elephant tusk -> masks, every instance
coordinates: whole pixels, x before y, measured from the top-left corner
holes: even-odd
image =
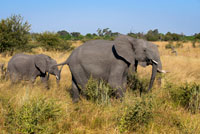
[[[56,74],[56,79],[59,80],[59,78]]]
[[[164,70],[160,70],[158,67],[157,70],[159,73],[166,73],[168,72]]]
[[[153,60],[152,61],[153,63],[157,65],[159,63],[157,61]]]

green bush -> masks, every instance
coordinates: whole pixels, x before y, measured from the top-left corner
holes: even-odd
[[[127,80],[127,84],[128,88],[130,88],[132,90],[139,90],[140,92],[148,90],[147,89],[149,84],[147,79],[141,78],[140,79],[136,73],[132,73],[128,75]]]
[[[148,96],[144,96],[141,98],[137,98],[135,104],[127,107],[125,110],[125,111],[121,118],[120,116],[119,127],[118,125],[120,132],[134,131],[142,127],[146,127],[153,118],[153,97],[150,95],[146,95]]]
[[[59,35],[51,32],[45,32],[43,33],[38,35],[36,39],[40,44],[41,42],[41,46],[47,50],[56,50],[60,51],[71,50],[71,45],[73,45],[69,42],[60,38]]]
[[[160,39],[160,35],[158,31],[158,29],[154,29],[156,30],[151,31],[153,30],[149,30],[145,36],[148,41],[158,41]]]
[[[196,40],[192,41],[192,47],[195,48],[196,48]]]
[[[56,102],[52,100],[48,100],[44,98],[37,98],[29,100],[28,101],[24,103],[21,107],[15,108],[14,108],[10,105],[8,105],[6,109],[7,109],[5,124],[4,124],[6,128],[9,133],[18,133],[31,134],[38,133],[36,134],[50,133],[54,133],[55,130],[56,132],[56,125],[58,120],[61,115],[62,110],[60,106],[61,105],[56,104]]]
[[[109,84],[108,84],[102,80],[100,81],[98,81],[94,79],[91,76],[90,79],[89,78],[87,85],[86,83],[86,87],[83,91],[83,94],[86,98],[87,99],[98,104],[108,104],[110,101],[111,97],[115,91],[115,90],[110,87]]]
[[[169,41],[171,42],[167,42],[169,43],[165,45],[165,49],[171,49],[175,48],[173,44],[173,42]]]
[[[187,83],[183,85],[179,86],[167,83],[165,88],[169,90],[170,92],[171,97],[173,101],[177,104],[182,106],[190,111],[191,113],[195,113],[199,112],[200,104],[200,85],[199,85],[195,83],[191,83],[189,84]]]
[[[183,46],[184,48],[183,43],[179,42],[177,42],[175,46],[175,48],[183,48]]]
[[[17,49],[21,49],[23,50],[24,46],[25,48],[27,43],[28,43],[30,35],[29,32],[31,24],[30,26],[27,21],[25,22],[23,21],[23,17],[22,17],[19,15],[12,15],[12,16],[4,20],[3,18],[0,22],[0,52],[8,51],[12,51],[12,52]]]
[[[178,34],[169,32],[167,32],[164,37],[164,41],[179,41],[183,35]]]

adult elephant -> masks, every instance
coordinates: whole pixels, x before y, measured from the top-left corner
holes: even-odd
[[[129,36],[120,35],[113,41],[101,40],[97,40],[89,41],[80,46],[74,50],[67,60],[55,66],[63,65],[68,64],[72,75],[72,96],[73,102],[77,102],[79,99],[79,94],[84,88],[87,82],[91,75],[96,79],[102,79],[109,83],[110,86],[116,89],[116,97],[121,98],[126,88],[127,80],[128,69],[131,64],[135,65],[135,61],[139,61],[146,62],[153,66],[151,79],[150,81],[149,90],[152,86],[155,78],[158,62],[154,61],[152,55],[151,56],[152,51],[146,47],[146,41],[140,39],[136,39]]]
[[[35,81],[36,77],[40,76],[42,82],[48,83],[47,82],[47,81],[49,78],[49,73],[56,76],[57,81],[61,80],[60,79],[60,70],[59,72],[58,68],[59,67],[53,66],[57,64],[57,62],[55,60],[48,56],[43,54],[33,55],[21,54],[17,54],[13,56],[8,63],[7,70],[9,75],[12,82],[16,82],[20,80],[30,80],[33,82]]]

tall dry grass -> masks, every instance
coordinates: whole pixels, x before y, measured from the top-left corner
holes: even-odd
[[[36,82],[32,85],[27,82],[22,82],[19,84],[12,85],[9,80],[0,80],[0,133],[7,134],[7,126],[5,126],[5,119],[6,112],[5,105],[11,103],[16,109],[22,106],[26,102],[32,98],[42,97],[54,99],[61,107],[63,111],[62,115],[58,121],[54,133],[65,134],[63,133],[78,134],[116,134],[120,133],[118,126],[119,118],[123,113],[127,105],[135,105],[135,99],[139,98],[139,95],[130,91],[127,92],[123,102],[116,100],[112,100],[110,105],[105,106],[103,105],[97,105],[84,99],[77,104],[73,104],[69,92],[71,84],[71,75],[68,66],[64,66],[61,76],[60,86],[56,85],[55,77],[51,76],[49,82],[50,86],[50,90],[46,90],[38,78]],[[175,105],[170,101],[170,97],[167,91],[155,85],[152,93],[155,97],[155,105],[154,120],[146,127],[142,127],[135,132],[136,133],[160,134],[161,133],[165,134],[168,133],[174,134],[181,133],[200,133],[199,120],[200,114],[191,114],[183,108]],[[163,88],[167,82],[172,82],[178,84],[189,82],[195,82],[199,83],[200,79],[200,47],[193,48],[191,42],[183,43],[184,47],[176,49],[178,56],[175,56],[169,49],[165,49],[166,42],[153,42],[158,45],[163,65],[163,69],[171,72],[163,75],[162,84]],[[37,48],[32,52],[46,54],[57,60],[58,63],[65,61],[71,53],[69,52],[44,51]],[[151,67],[143,68],[139,66],[138,72],[140,77],[145,77],[150,78],[151,71]],[[6,55],[7,56],[0,56],[0,62],[8,63],[10,56]],[[74,46],[79,46],[81,42],[76,43]],[[129,134],[133,132],[125,132]]]

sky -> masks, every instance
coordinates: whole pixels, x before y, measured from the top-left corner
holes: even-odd
[[[69,32],[79,32],[83,35],[89,33],[96,33],[98,28],[110,28],[114,32],[119,32],[125,34],[131,32],[142,32],[146,33],[149,29],[158,29],[162,33],[170,32],[188,35],[192,35],[196,33],[200,33],[200,0],[0,0],[0,20],[5,19],[9,17],[14,14],[18,15],[19,14],[24,17],[24,20],[27,20],[31,26],[31,32],[43,32],[47,31],[56,32],[60,30],[65,30]]]

